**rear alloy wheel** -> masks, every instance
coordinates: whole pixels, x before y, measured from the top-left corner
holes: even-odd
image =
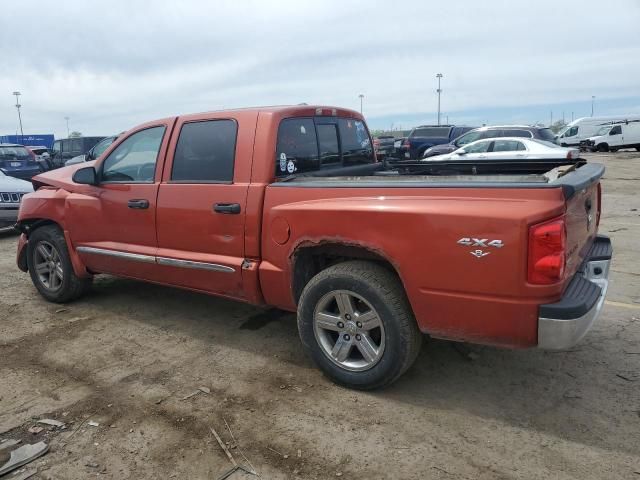
[[[51,302],[62,303],[72,300],[82,295],[88,288],[92,282],[92,277],[80,278],[75,273],[69,255],[65,238],[60,229],[54,225],[47,225],[36,229],[30,234],[27,246],[27,263],[29,272],[35,287],[44,298]]]
[[[392,271],[376,263],[364,261],[348,261],[331,266],[314,276],[304,288],[298,304],[298,326],[301,339],[307,352],[322,371],[335,382],[351,388],[362,389],[372,389],[387,386],[399,378],[414,362],[419,352],[422,341],[422,337],[401,283]]]

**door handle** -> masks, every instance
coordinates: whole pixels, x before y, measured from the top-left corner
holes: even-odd
[[[132,209],[148,209],[149,207],[149,201],[145,199],[132,199],[128,201],[128,207]]]
[[[240,204],[236,203],[217,203],[213,205],[213,209],[216,213],[229,214],[238,214],[241,212],[241,208]]]

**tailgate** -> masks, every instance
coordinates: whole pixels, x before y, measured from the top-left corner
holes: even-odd
[[[575,184],[570,188],[565,188],[566,208],[565,220],[566,224],[566,256],[566,272],[568,279],[577,271],[586,257],[597,232],[601,208],[600,201],[600,178],[604,169],[601,169],[600,175],[594,175]],[[579,171],[568,175],[579,175]]]

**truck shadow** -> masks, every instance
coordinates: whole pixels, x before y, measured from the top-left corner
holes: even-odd
[[[640,446],[629,439],[636,438],[640,421],[639,405],[626,406],[623,400],[633,397],[634,384],[616,377],[616,371],[624,368],[625,359],[618,343],[607,337],[606,330],[596,328],[585,341],[570,352],[517,351],[467,345],[432,339],[426,341],[415,365],[395,385],[380,391],[354,394],[388,403],[394,402],[445,415],[463,411],[471,415],[526,430],[544,432],[569,441],[638,454]],[[336,389],[318,373],[303,351],[298,338],[295,314],[272,309],[260,309],[249,305],[171,288],[107,277],[99,279],[92,294],[76,303],[107,315],[125,316],[197,341],[208,341],[267,357],[278,357],[277,362],[286,362],[287,366],[279,369],[295,371],[298,378],[306,378],[311,383],[323,382],[334,394]],[[270,383],[268,369],[258,381]],[[271,373],[275,376],[278,370],[275,366]]]

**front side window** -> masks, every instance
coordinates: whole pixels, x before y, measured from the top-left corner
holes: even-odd
[[[106,182],[153,182],[157,158],[165,129],[164,125],[150,128],[134,133],[115,148],[103,162],[102,166],[101,181]]]
[[[616,125],[610,130],[609,135],[617,135],[622,134],[622,130],[620,125]]]
[[[491,141],[479,141],[464,148],[464,150],[467,154],[482,153],[487,152],[491,143]]]
[[[597,136],[601,136],[606,135],[608,134],[612,127],[612,126],[608,125],[610,126],[605,126],[600,128],[596,133],[595,135]]]
[[[61,141],[55,141],[53,145],[53,152],[57,153],[61,152],[62,147],[61,145]]]
[[[459,137],[454,143],[456,146],[461,147],[465,145],[475,141],[483,138],[483,131],[473,131]]]
[[[174,156],[171,178],[171,181],[196,183],[217,182],[230,183],[233,179],[237,128],[237,124],[234,120],[226,119],[194,122],[184,124],[181,129]]]
[[[564,137],[572,137],[577,135],[578,131],[578,126],[573,126],[567,130],[563,136]]]
[[[339,118],[338,124],[342,149],[342,153],[345,166],[373,163],[375,160],[369,134],[363,121],[353,119]],[[381,137],[379,138],[392,139],[394,137]]]

